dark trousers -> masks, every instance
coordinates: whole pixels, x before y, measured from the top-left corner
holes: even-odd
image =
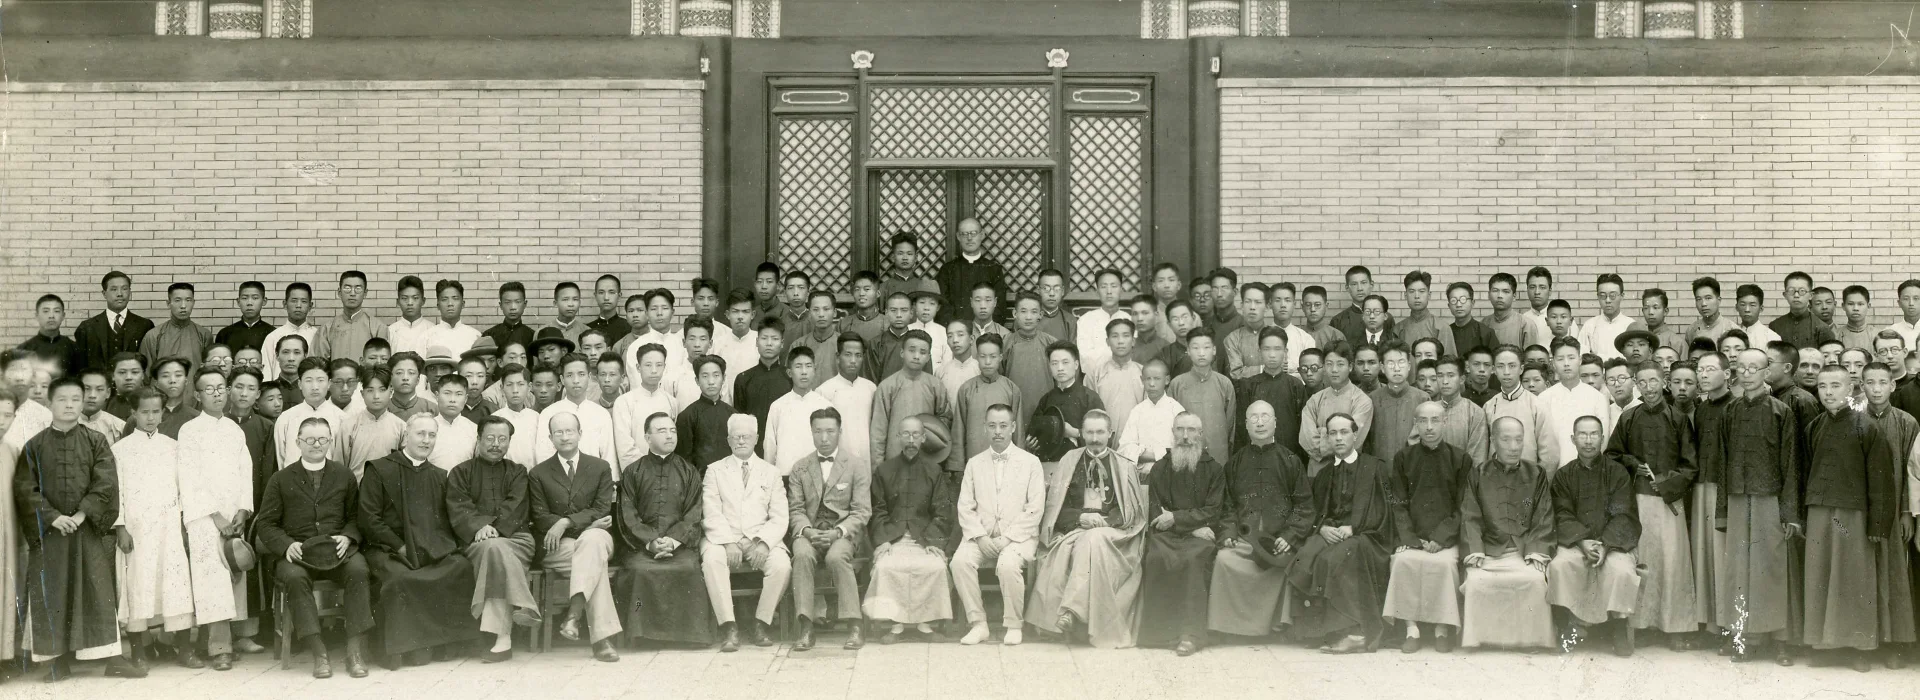
[[[276,562],[275,577],[284,592],[290,620],[277,620],[278,624],[290,625],[295,639],[304,639],[321,632],[318,612],[312,593],[314,580],[324,580],[339,584],[343,590],[347,633],[351,635],[362,635],[374,626],[371,602],[368,565],[361,554],[355,553],[331,570],[316,570],[299,563],[284,561]]]

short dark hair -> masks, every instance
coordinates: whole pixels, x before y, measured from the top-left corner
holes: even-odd
[[[298,363],[295,374],[296,378],[304,376],[308,372],[317,370],[330,377],[331,373],[328,362],[325,358],[315,357],[307,357]]]
[[[1663,308],[1670,307],[1670,301],[1666,292],[1658,287],[1654,287],[1648,289],[1643,292],[1641,297],[1643,301],[1648,299],[1655,298],[1659,299]]]
[[[283,293],[284,298],[290,298],[294,292],[298,291],[305,292],[310,299],[313,294],[311,286],[303,282],[294,282],[287,285]]]
[[[697,295],[703,289],[713,292],[716,297],[721,296],[721,287],[719,282],[715,279],[702,277],[696,277],[691,282],[690,289],[690,293]]]
[[[570,281],[564,281],[555,285],[553,293],[556,298],[564,291],[568,289],[578,292],[579,290],[577,283]]]
[[[498,291],[498,296],[504,296],[511,292],[516,292],[524,296],[526,292],[524,284],[517,281],[512,281],[501,284]]]
[[[442,376],[434,382],[433,388],[436,392],[441,389],[450,384],[457,384],[464,390],[470,390],[471,388],[465,378],[457,373],[449,373]]]
[[[265,288],[263,283],[257,280],[248,280],[240,284],[237,291],[243,295],[249,288],[259,292],[264,296],[265,292]]]
[[[351,359],[345,358],[338,358],[330,361],[327,366],[329,376],[342,369],[351,369],[354,373],[355,377],[359,378],[361,374],[361,367],[359,363]]]
[[[1623,291],[1625,289],[1624,280],[1616,273],[1609,272],[1600,274],[1596,277],[1595,287],[1607,284],[1613,284],[1620,287]]]
[[[1868,289],[1862,285],[1857,284],[1846,286],[1842,294],[1842,299],[1855,295],[1860,295],[1864,301],[1871,301],[1871,295]]]
[[[704,370],[706,365],[714,365],[724,374],[728,366],[725,359],[715,354],[706,354],[693,358],[692,365],[696,373]]]
[[[166,292],[169,296],[176,291],[186,291],[191,293],[196,291],[193,284],[186,282],[176,282],[169,285]]]
[[[758,264],[755,269],[755,275],[756,279],[761,273],[767,273],[773,275],[777,280],[781,273],[782,269],[778,264],[771,261],[765,261]]]
[[[412,275],[407,275],[398,280],[396,291],[398,293],[403,293],[409,289],[424,292],[425,286],[423,281],[418,276]]]
[[[368,349],[377,349],[391,351],[391,343],[384,338],[377,337],[373,337],[368,339],[363,345],[362,350],[363,354]]]
[[[1809,287],[1813,287],[1813,280],[1811,276],[1803,271],[1796,270],[1788,273],[1783,280],[1783,285],[1790,285],[1794,280],[1798,279],[1805,282]]]
[[[1431,287],[1432,281],[1431,275],[1425,271],[1416,269],[1407,273],[1403,278],[1403,286],[1410,287],[1413,283],[1418,282]]]
[[[367,283],[367,277],[363,271],[350,269],[343,272],[339,275],[337,282],[342,283],[349,279],[359,279],[363,285]]]
[[[58,295],[49,293],[41,295],[34,305],[36,309],[41,305],[51,301],[59,304],[63,312],[66,306],[64,301]]]
[[[1224,267],[1217,267],[1210,271],[1208,275],[1209,282],[1214,279],[1226,278],[1229,282],[1230,286],[1239,286],[1239,279],[1237,273],[1230,268]]]
[[[835,408],[830,406],[821,409],[817,409],[810,414],[809,419],[809,425],[820,420],[832,420],[837,426],[842,424],[842,418],[840,412]]]
[[[1710,290],[1716,296],[1720,296],[1722,292],[1719,282],[1713,277],[1709,276],[1696,278],[1691,285],[1691,291],[1697,295],[1702,288]]]
[[[1347,280],[1357,274],[1365,276],[1370,283],[1372,280],[1372,273],[1368,267],[1361,265],[1355,265],[1348,268],[1342,280]]]
[[[803,344],[792,346],[786,353],[789,366],[795,360],[801,358],[807,359],[811,362],[816,360],[815,353],[811,347]]]
[[[650,306],[654,298],[659,297],[664,298],[670,306],[676,305],[677,301],[674,294],[669,290],[663,287],[658,287],[649,290],[643,293],[642,297],[645,304]]]
[[[914,233],[907,231],[899,231],[892,235],[889,240],[889,249],[895,249],[904,244],[912,246],[917,250],[918,246],[918,236]]]
[[[1498,272],[1489,277],[1488,286],[1490,293],[1493,287],[1504,282],[1511,289],[1517,290],[1520,286],[1518,281],[1512,274],[1505,272]]]
[[[489,415],[482,418],[478,423],[476,427],[476,434],[483,433],[489,427],[505,425],[507,429],[509,437],[513,435],[515,429],[511,421],[502,416],[494,415]]]
[[[458,281],[453,279],[441,279],[435,284],[436,297],[444,295],[446,291],[450,289],[456,291],[464,298],[464,286]]]
[[[115,279],[119,279],[125,281],[130,285],[132,284],[129,276],[118,270],[112,270],[101,277],[100,285],[103,290]]]
[[[1762,302],[1765,302],[1765,294],[1763,289],[1757,284],[1740,284],[1736,290],[1736,300],[1751,296]]]
[[[1538,278],[1547,280],[1550,287],[1553,282],[1553,276],[1549,269],[1543,266],[1533,266],[1527,273],[1527,280],[1529,283],[1534,279]]]

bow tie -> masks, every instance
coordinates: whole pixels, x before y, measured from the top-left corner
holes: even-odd
[[[996,463],[1006,463],[1008,460],[1007,456],[1003,453],[996,453],[992,455],[992,460]]]
[[[817,456],[817,461],[823,464],[830,464],[834,462],[834,457],[830,456]]]

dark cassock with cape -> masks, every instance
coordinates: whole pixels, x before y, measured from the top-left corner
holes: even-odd
[[[1553,552],[1553,512],[1550,477],[1537,465],[1524,461],[1506,465],[1496,459],[1485,462],[1469,472],[1461,502],[1461,544],[1468,553],[1485,555],[1484,563],[1468,571],[1462,589],[1464,604],[1462,646],[1549,647],[1555,645],[1545,574],[1528,566],[1528,558],[1549,562]]]
[[[539,617],[538,603],[529,586],[529,570],[536,542],[528,529],[530,522],[527,468],[506,460],[490,462],[476,456],[454,468],[446,479],[446,503],[450,524],[472,566],[476,581],[469,606],[471,617],[480,620],[481,632],[510,636],[516,611],[525,620]],[[474,542],[474,534],[491,525],[499,536]]]
[[[1640,543],[1635,552],[1636,560],[1644,567],[1638,600],[1631,622],[1635,628],[1655,628],[1668,633],[1694,632],[1698,627],[1690,540],[1683,507],[1697,473],[1692,424],[1671,402],[1662,401],[1658,406],[1644,403],[1628,408],[1619,417],[1606,446],[1606,455],[1626,466],[1633,475],[1633,487],[1641,525]],[[1641,474],[1642,466],[1652,469],[1651,479]]]
[[[1205,639],[1208,620],[1208,589],[1216,548],[1216,540],[1193,535],[1195,530],[1217,526],[1225,501],[1226,481],[1224,467],[1204,450],[1194,467],[1183,470],[1174,468],[1170,451],[1150,471],[1147,493],[1149,504],[1146,552],[1142,565],[1140,628],[1139,644],[1143,646],[1168,646],[1178,642],[1184,635],[1197,642]],[[1163,513],[1173,514],[1173,524],[1168,530],[1157,530],[1150,524]]]
[[[1225,466],[1226,489],[1224,513],[1218,533],[1222,541],[1235,540],[1235,545],[1217,550],[1209,588],[1208,629],[1241,636],[1264,636],[1291,617],[1283,604],[1287,570],[1313,528],[1315,513],[1311,482],[1302,463],[1291,448],[1275,442],[1249,445],[1238,450]],[[1292,547],[1286,554],[1275,555],[1273,548],[1282,540]]]
[[[1877,545],[1868,539],[1891,537],[1898,506],[1894,502],[1894,462],[1889,441],[1868,413],[1845,408],[1838,412],[1825,411],[1815,418],[1808,432],[1810,462],[1805,499],[1808,512],[1805,557],[1805,594],[1804,643],[1817,649],[1876,649],[1880,640],[1878,566],[1873,552]]]
[[[1389,542],[1392,538],[1390,505],[1387,498],[1390,467],[1375,457],[1356,452],[1344,461],[1336,456],[1311,476],[1317,526],[1351,527],[1351,537],[1332,544],[1316,532],[1308,536],[1287,573],[1297,639],[1323,639],[1336,634],[1376,636],[1382,624],[1381,607],[1388,577]]]
[[[375,583],[377,616],[385,655],[396,655],[472,640],[476,630],[468,603],[475,589],[475,574],[467,558],[462,554],[449,520],[446,501],[447,471],[427,461],[415,463],[403,450],[366,464],[360,486],[359,524],[368,544],[365,554]]]
[[[1041,629],[1060,634],[1056,618],[1065,611],[1086,625],[1090,643],[1097,647],[1121,648],[1134,646],[1138,625],[1141,559],[1143,555],[1147,505],[1136,470],[1110,449],[1100,457],[1091,456],[1084,447],[1066,451],[1046,485],[1047,503],[1040,526],[1039,541],[1046,545],[1037,555],[1026,621]],[[1081,514],[1102,514],[1110,526],[1088,529],[1078,527]]]
[[[700,471],[678,454],[663,456],[650,452],[624,469],[618,483],[616,526],[623,554],[623,575],[615,578],[616,596],[621,603],[623,625],[630,637],[665,642],[707,644],[719,640],[718,624],[712,610],[701,567],[702,477]],[[656,558],[647,548],[648,544],[664,535],[681,543],[668,557]]]
[[[1456,546],[1460,538],[1460,497],[1473,462],[1466,449],[1443,440],[1430,449],[1423,442],[1397,448],[1393,457],[1389,493],[1393,516],[1392,548],[1406,547],[1390,556],[1390,573],[1382,615],[1389,619],[1460,627],[1460,553]],[[1421,541],[1435,542],[1441,548],[1436,552],[1426,552]]]
[[[1789,405],[1766,393],[1728,400],[1723,419],[1698,421],[1704,464],[1712,465],[1703,452],[1717,442],[1725,456],[1718,471],[1717,503],[1709,511],[1709,530],[1715,518],[1725,520],[1724,553],[1714,569],[1713,624],[1751,637],[1769,636],[1778,641],[1798,641],[1788,633],[1793,621],[1790,609],[1790,579],[1799,577],[1790,571],[1802,550],[1799,539],[1788,539],[1782,525],[1801,523],[1802,444],[1798,419]]]
[[[69,653],[81,660],[103,659],[120,655],[114,524],[118,516],[117,474],[113,454],[106,438],[93,430],[77,424],[64,431],[52,426],[27,440],[17,458],[12,485],[21,537],[26,542],[25,591],[32,659],[43,662]],[[72,534],[63,534],[51,525],[57,518],[83,512],[85,520]]]

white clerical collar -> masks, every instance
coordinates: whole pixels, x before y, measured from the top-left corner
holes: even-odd
[[[984,251],[978,254],[969,255],[963,252],[961,256],[967,263],[977,263],[980,259],[984,257]]]
[[[1356,463],[1359,455],[1358,450],[1345,457],[1335,456],[1334,461],[1335,464],[1343,464],[1350,465]]]
[[[325,461],[315,462],[310,462],[302,459],[301,464],[304,469],[311,472],[316,472],[322,470],[325,466]]]

